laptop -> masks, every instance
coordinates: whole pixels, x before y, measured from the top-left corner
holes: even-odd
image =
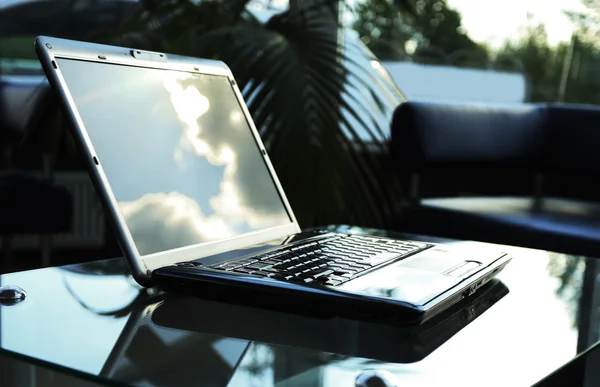
[[[459,248],[451,245],[319,229],[301,231],[230,69],[222,62],[128,48],[94,44],[48,37],[37,37],[35,47],[50,84],[56,93],[89,169],[91,179],[136,281],[143,286],[157,286],[168,292],[182,293],[224,301],[326,317],[337,316],[397,324],[415,324],[423,322],[472,294],[498,274],[511,259],[501,251],[475,243]]]

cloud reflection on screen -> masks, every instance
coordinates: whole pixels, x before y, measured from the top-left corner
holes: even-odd
[[[76,77],[77,66],[75,61],[63,60],[59,64],[101,162],[128,228],[141,255],[232,237],[247,232],[286,224],[290,221],[228,80],[224,77],[102,64],[88,64],[97,67],[93,77]]]
[[[245,206],[237,186],[238,159],[236,153],[223,141],[230,138],[227,134],[210,137],[210,131],[203,131],[198,120],[210,110],[210,100],[193,85],[184,86],[181,81],[194,79],[191,73],[165,73],[163,79],[163,85],[170,95],[170,101],[178,118],[183,124],[179,147],[174,150],[174,161],[184,168],[183,155],[187,152],[191,152],[197,157],[204,157],[211,165],[224,167],[223,179],[220,183],[220,193],[210,199],[210,207],[215,213],[206,217],[196,201],[178,192],[172,192],[165,194],[148,194],[133,202],[123,202],[119,204],[140,251],[156,251],[159,246],[170,249],[192,244],[197,240],[208,241],[228,238],[236,235],[236,225],[247,223],[252,229],[259,229],[281,224],[289,219],[282,213],[272,215],[267,211],[254,210]],[[241,122],[242,114],[235,111],[230,114],[230,119],[235,122]],[[239,149],[243,149],[245,144],[234,144]],[[256,147],[247,150],[257,152]],[[159,240],[156,235],[162,235]]]

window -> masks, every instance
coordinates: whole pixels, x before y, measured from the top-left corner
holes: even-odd
[[[552,2],[535,0],[480,1],[462,0],[357,0],[347,12],[345,23],[356,30],[363,42],[382,60],[394,79],[409,98],[472,100],[484,102],[547,102],[600,103],[598,64],[600,59],[599,40],[600,2],[593,0]]]

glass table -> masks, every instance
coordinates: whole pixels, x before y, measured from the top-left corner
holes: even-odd
[[[143,289],[132,280],[123,258],[1,275],[0,285],[16,285],[28,291],[27,299],[14,305],[0,305],[0,370],[4,386],[21,386],[24,376],[41,386],[67,380],[59,385],[233,386],[354,386],[357,376],[368,370],[390,371],[401,386],[448,385],[477,386],[518,386],[533,385],[600,341],[600,293],[597,287],[599,270],[596,260],[516,247],[500,246],[514,258],[479,304],[462,306],[421,328],[402,328],[337,319],[320,319],[161,293],[158,289]],[[338,226],[342,231],[386,235],[432,241],[428,238]],[[476,242],[446,241],[455,244]]]

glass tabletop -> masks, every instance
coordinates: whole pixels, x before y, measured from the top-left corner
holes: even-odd
[[[0,352],[0,384],[3,387],[17,387],[30,386],[43,387],[50,386],[73,387],[97,387],[105,385],[107,383],[98,382],[96,377],[87,374],[74,372],[73,370],[60,369],[46,364],[29,359],[20,358],[14,354],[9,354]]]
[[[477,299],[456,307],[421,327],[403,328],[338,319],[320,319],[161,293],[159,289],[142,289],[130,277],[124,260],[119,259],[0,275],[0,285],[16,285],[26,290],[27,298],[18,304],[0,306],[0,354],[100,383],[123,385],[282,386],[353,386],[358,375],[368,370],[388,370],[404,386],[421,385],[532,385],[599,341],[598,313],[600,300],[597,288],[598,268],[596,260],[516,247],[500,246],[514,258],[499,277],[500,281],[490,285]],[[345,227],[344,231],[386,234],[379,231]],[[431,241],[432,238],[387,234]],[[475,243],[448,241],[454,244]]]

